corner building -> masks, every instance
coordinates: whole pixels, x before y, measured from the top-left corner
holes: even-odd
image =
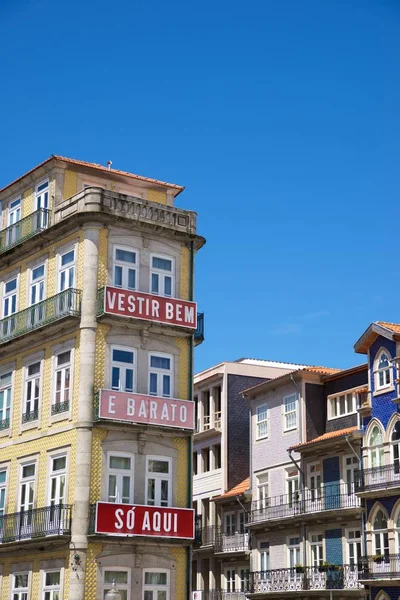
[[[173,206],[183,187],[59,156],[53,156],[1,190],[0,266],[0,600],[102,600],[114,582],[123,600],[182,600],[189,595],[191,550],[194,525],[191,482],[192,435],[194,422],[192,395],[193,345],[203,340],[202,321],[193,302],[194,256],[205,240],[196,234],[196,214]]]

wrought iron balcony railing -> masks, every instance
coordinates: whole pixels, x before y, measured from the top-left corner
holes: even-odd
[[[81,298],[81,291],[71,288],[61,292],[19,312],[15,313],[0,320],[0,345],[25,334],[38,329],[69,316],[79,316],[80,312]]]
[[[206,546],[214,546],[215,542],[216,532],[216,527],[214,526],[201,527],[201,515],[197,515],[195,522],[195,542],[197,546],[205,547]]]
[[[71,532],[71,505],[58,504],[58,505],[44,507],[0,516],[0,544],[4,544],[27,539],[42,538],[49,536],[62,535],[69,535]]]
[[[390,579],[400,579],[400,554],[388,555],[378,555],[366,557],[361,560],[359,576],[359,580]]]
[[[26,240],[36,235],[49,227],[50,221],[50,210],[46,209],[39,209],[26,217],[11,225],[0,232],[0,254],[22,243]]]
[[[39,416],[39,411],[40,410],[36,409],[35,410],[23,413],[22,416],[22,420],[21,418],[22,424],[38,420]]]
[[[245,592],[241,590],[235,590],[231,591],[216,589],[212,589],[210,590],[205,590],[193,591],[193,596],[194,600],[245,600]]]
[[[67,412],[69,411],[70,404],[69,400],[66,400],[61,402],[57,402],[51,406],[51,414],[52,416]]]
[[[304,492],[289,495],[285,494],[252,502],[252,508],[250,518],[250,523],[255,523],[277,519],[281,519],[299,515],[303,515],[341,509],[357,508],[361,506],[361,502],[355,493],[355,485],[352,483],[337,483],[326,485],[317,489],[309,489]]]
[[[398,461],[393,464],[364,469],[356,472],[356,492],[363,492],[376,490],[384,488],[393,488],[400,487],[400,464]]]
[[[318,566],[308,567],[302,567],[251,572],[249,576],[247,593],[261,593],[259,594],[282,592],[325,590],[344,590],[357,589],[362,587],[358,580],[359,572],[357,566],[345,565],[332,565],[329,567]]]
[[[245,552],[249,551],[249,534],[246,532],[239,532],[227,533],[217,529],[215,537],[215,552],[222,553],[228,553]]]
[[[204,314],[202,311],[201,313],[197,313],[197,325],[196,329],[194,333],[194,340],[197,344],[203,342],[204,340]]]

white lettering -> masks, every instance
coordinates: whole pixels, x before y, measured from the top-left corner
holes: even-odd
[[[152,317],[156,317],[159,318],[159,304],[158,300],[153,299],[152,302]]]
[[[147,510],[144,515],[144,517],[142,527],[142,531],[146,531],[145,530],[149,531],[151,530],[149,514]]]
[[[187,421],[187,408],[185,405],[181,405],[180,408],[180,420],[182,423],[186,423]]]
[[[115,517],[117,520],[114,524],[115,528],[119,530],[122,529],[123,525],[123,520],[122,522],[121,515],[122,517],[124,513],[123,509],[116,509],[115,513]]]
[[[172,414],[172,421],[176,420],[175,419],[175,413],[177,406],[176,404],[171,404]]]
[[[150,419],[152,419],[156,420],[157,418],[157,402],[153,400],[151,401],[150,402]]]
[[[114,292],[107,291],[107,304],[109,309],[111,310],[115,309],[114,308],[116,297],[116,293]]]
[[[166,319],[168,320],[172,320],[174,316],[173,305],[172,303],[168,302],[166,302],[165,307]]]
[[[131,508],[127,513],[126,523],[127,525],[127,529],[132,530],[134,529],[135,523],[135,508]]]
[[[169,421],[168,406],[165,402],[163,405],[161,417],[161,420],[165,420]]]
[[[131,294],[131,295],[128,296],[128,310],[129,312],[134,313],[136,309],[135,300],[135,296]]]
[[[178,525],[177,521],[178,517],[177,513],[174,513],[174,519],[173,532],[176,533],[177,533],[178,529]]]
[[[125,306],[125,296],[121,293],[119,293],[118,296],[118,310],[122,312],[124,312]]]
[[[108,413],[111,414],[115,414],[115,401],[116,397],[114,396],[109,396],[108,409]]]
[[[157,532],[160,532],[161,530],[161,515],[157,510],[153,515],[153,530]]]
[[[135,414],[135,399],[133,398],[128,397],[127,400],[127,416],[134,416]]]
[[[146,402],[145,400],[141,400],[140,405],[139,412],[138,416],[141,417],[147,418],[146,406]]]
[[[167,533],[171,531],[172,521],[172,514],[170,513],[164,513],[163,518],[163,531]]]
[[[144,299],[143,297],[139,297],[138,299],[137,297],[137,300],[139,304],[139,311],[138,311],[141,316],[143,309],[143,305]]]
[[[180,322],[182,322],[182,305],[180,304],[176,304],[176,320]]]
[[[150,305],[150,301],[147,297],[145,300],[145,314],[146,316],[150,316],[150,311],[149,307]]]
[[[185,306],[184,311],[184,319],[185,323],[189,323],[194,325],[195,323],[194,307],[192,306]]]

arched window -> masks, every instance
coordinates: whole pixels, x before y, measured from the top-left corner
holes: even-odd
[[[395,534],[396,554],[399,554],[400,552],[400,512],[399,510],[397,518],[395,522],[395,529],[396,533]]]
[[[375,390],[379,390],[384,389],[392,385],[392,367],[390,363],[391,358],[389,353],[385,350],[382,350],[377,356],[375,360],[374,370],[375,380]]]
[[[370,464],[372,468],[383,466],[384,462],[384,457],[383,436],[382,432],[378,425],[375,425],[372,429],[369,440],[370,452]]]
[[[391,437],[392,453],[392,457],[394,468],[394,475],[400,475],[400,421],[397,421],[393,429]]]
[[[376,513],[375,517],[373,521],[373,537],[374,551],[376,555],[389,555],[389,545],[387,525],[387,518],[381,508]]]

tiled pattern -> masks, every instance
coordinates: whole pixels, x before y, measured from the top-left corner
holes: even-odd
[[[77,193],[77,184],[78,176],[76,172],[70,170],[66,170],[64,174],[64,190],[63,199],[67,199],[71,197]]]
[[[87,553],[86,568],[85,593],[85,600],[96,600],[96,582],[97,578],[96,576],[97,572],[96,557],[101,554],[103,545],[99,543],[93,543],[89,542]]]
[[[96,503],[100,498],[101,481],[102,471],[102,459],[101,444],[107,436],[107,429],[94,426],[92,434],[92,452],[91,475],[90,498],[90,503]]]
[[[190,282],[190,251],[188,247],[182,246],[180,254],[180,298],[182,299],[189,300]]]
[[[178,382],[178,397],[181,399],[190,399],[190,387],[192,383],[189,379],[190,372],[189,363],[189,342],[187,338],[176,338],[176,345],[179,349],[179,359]]]
[[[148,190],[147,193],[147,198],[149,201],[156,202],[162,204],[167,204],[167,200],[166,193],[155,190]]]
[[[186,563],[186,550],[182,547],[171,549],[171,553],[174,557],[176,562],[176,594],[175,596],[176,600],[185,600],[186,596],[186,569],[190,567]]]
[[[106,337],[110,329],[110,326],[103,324],[99,324],[96,331],[96,344],[95,365],[94,386],[96,391],[104,387],[105,383],[105,375],[106,353]]]
[[[98,256],[99,260],[98,269],[98,288],[105,286],[107,284],[108,276],[108,259],[107,261],[108,253],[108,228],[104,227],[100,229],[99,236],[99,243]]]
[[[339,528],[336,529],[326,530],[325,533],[326,560],[329,563],[341,565],[343,562],[342,537],[342,530]]]
[[[174,438],[174,445],[178,451],[177,470],[176,468],[177,474],[175,483],[176,487],[177,506],[183,508],[188,506],[188,463],[189,459],[188,452],[189,438],[184,438]]]

